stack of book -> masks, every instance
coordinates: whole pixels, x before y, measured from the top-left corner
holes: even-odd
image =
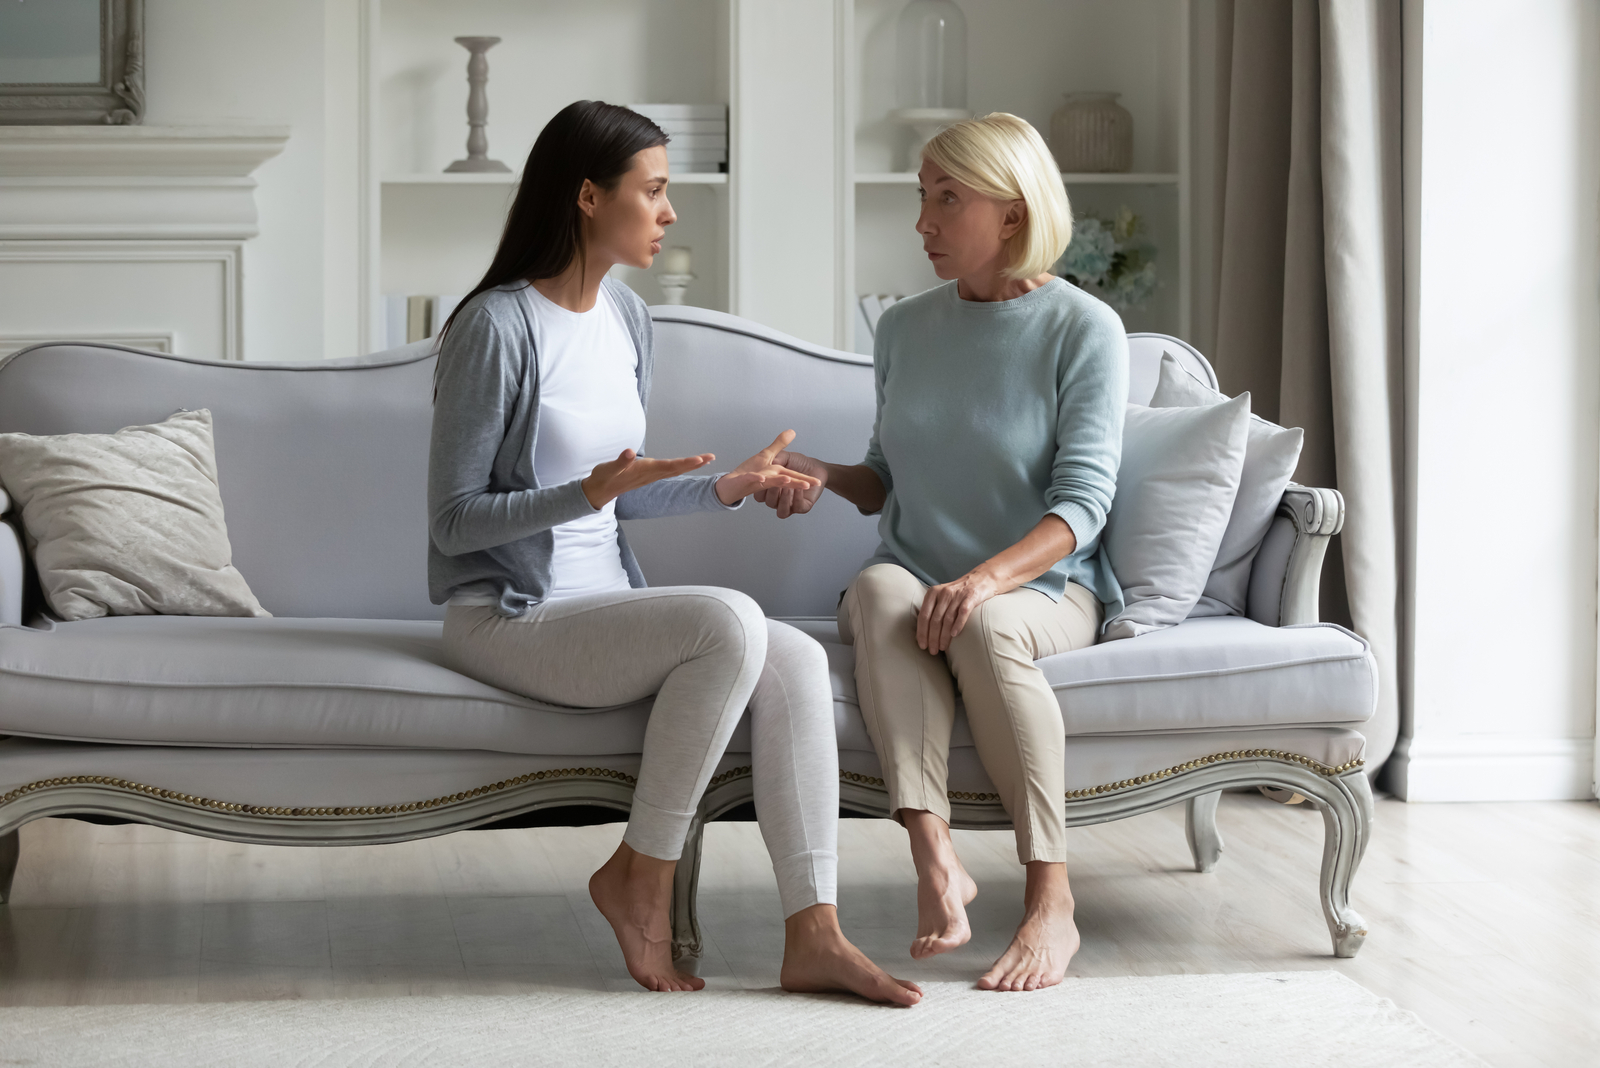
[[[709,173],[726,172],[728,168],[727,106],[720,104],[632,104],[630,108],[655,122],[670,138],[667,150],[671,170],[678,172]]]
[[[392,348],[433,337],[438,334],[461,299],[460,295],[451,296],[386,294],[384,298],[384,348]]]

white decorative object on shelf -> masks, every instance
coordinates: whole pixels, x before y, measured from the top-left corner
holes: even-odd
[[[488,142],[485,130],[487,124],[488,108],[486,89],[488,74],[487,51],[502,40],[498,37],[484,36],[462,36],[453,39],[469,51],[468,71],[469,93],[467,108],[469,133],[466,145],[467,158],[453,162],[445,169],[449,173],[474,172],[509,172],[510,168],[505,163],[487,158]]]
[[[658,264],[662,273],[666,275],[681,275],[690,274],[692,267],[692,250],[686,247],[674,246],[666,249],[661,253]]]
[[[692,251],[689,247],[675,246],[664,249],[657,259],[657,265],[660,270],[656,277],[663,294],[664,303],[671,305],[683,305],[687,288],[696,277],[692,272]]]
[[[1064,172],[1093,173],[1118,173],[1130,170],[1132,163],[1133,133],[1131,113],[1115,102],[1120,94],[1112,92],[1079,92],[1064,94],[1066,102],[1053,113],[1051,121],[1051,147],[1058,164]]]
[[[945,126],[972,116],[967,109],[966,48],[966,21],[960,8],[951,0],[910,0],[898,18],[896,28],[896,109],[890,117],[912,128],[906,170],[918,171],[922,147]]]
[[[670,305],[680,305],[684,304],[685,293],[690,283],[694,281],[695,275],[688,273],[681,274],[661,274],[657,276],[658,283],[662,291],[664,303]]]

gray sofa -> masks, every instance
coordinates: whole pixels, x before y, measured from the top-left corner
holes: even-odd
[[[242,842],[319,845],[390,842],[485,826],[583,823],[617,818],[628,808],[649,702],[578,715],[490,687],[445,668],[440,651],[440,609],[426,599],[424,490],[433,359],[422,344],[360,360],[303,364],[215,363],[94,344],[37,345],[0,362],[0,432],[105,432],[162,419],[179,408],[211,408],[234,561],[273,618],[120,617],[56,624],[41,616],[14,513],[0,527],[0,891],[3,900],[18,860],[18,826],[42,816],[107,816]],[[1210,871],[1222,849],[1214,818],[1220,789],[1265,785],[1301,794],[1322,810],[1327,831],[1320,894],[1337,955],[1354,955],[1366,933],[1347,896],[1373,812],[1358,727],[1373,713],[1377,677],[1367,644],[1341,627],[1316,622],[1317,584],[1325,546],[1342,522],[1342,500],[1331,490],[1291,487],[1253,567],[1247,617],[1214,618],[1041,661],[1062,702],[1068,741],[1069,823],[1099,823],[1185,801],[1195,867]],[[873,416],[870,359],[806,344],[733,316],[688,307],[655,308],[658,357],[646,450],[660,456],[712,450],[725,462],[742,458],[791,425],[803,450],[844,461],[861,455]],[[876,544],[875,522],[830,496],[810,515],[782,522],[753,502],[738,512],[629,524],[629,539],[653,584],[708,583],[740,589],[825,644],[833,671],[843,807],[858,815],[887,815],[881,773],[854,699],[851,649],[840,644],[832,617],[839,594]],[[679,874],[673,914],[679,954],[696,958],[701,944],[694,903],[703,821],[750,815],[749,729],[741,724],[707,792]],[[950,783],[957,827],[1009,827],[975,752],[965,720],[957,720]],[[1207,361],[1175,338],[1132,337],[1131,400],[1148,400],[1164,349],[1214,383]]]

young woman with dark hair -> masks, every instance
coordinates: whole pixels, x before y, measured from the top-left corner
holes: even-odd
[[[627,108],[581,100],[555,115],[534,144],[492,265],[445,326],[436,377],[429,478],[431,596],[446,604],[445,652],[457,670],[501,688],[574,709],[613,707],[654,695],[628,827],[615,854],[590,878],[590,894],[618,937],[630,974],[651,991],[700,989],[704,983],[672,966],[669,912],[673,873],[697,805],[741,715],[751,711],[754,792],[761,831],[772,857],[786,919],[782,984],[789,990],[848,990],[877,1001],[914,1004],[919,988],[888,976],[843,937],[836,915],[838,770],[828,666],[820,646],[793,628],[767,619],[748,595],[711,586],[648,588],[616,520],[735,508],[758,488],[812,488],[818,481],[773,463],[792,432],[722,476],[690,475],[714,456],[661,459],[639,457],[652,367],[651,320],[640,298],[606,274],[616,264],[648,268],[674,215],[668,199],[667,137],[653,123]]]

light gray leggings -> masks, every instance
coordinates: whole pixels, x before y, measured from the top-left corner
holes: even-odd
[[[764,617],[754,600],[739,592],[713,587],[683,586],[631,590],[546,601],[516,619],[500,616],[493,607],[453,606],[446,611],[444,649],[454,669],[495,686],[547,702],[579,708],[609,707],[655,696],[645,736],[641,765],[624,841],[640,853],[667,860],[679,859],[696,806],[746,707],[751,714],[753,791],[760,829],[774,865],[785,917],[817,903],[836,904],[838,766],[827,658],[820,645],[796,629]]]

